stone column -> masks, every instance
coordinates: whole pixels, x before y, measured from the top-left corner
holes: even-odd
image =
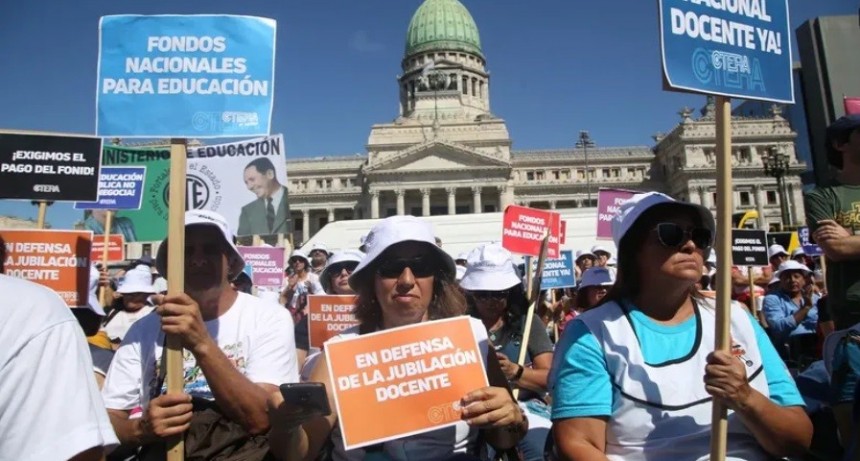
[[[430,216],[430,188],[421,188],[420,191],[422,195],[422,216]]]
[[[333,208],[329,208],[327,209],[328,215],[328,223],[331,223],[335,221],[335,215],[334,210]]]
[[[310,211],[309,209],[302,210],[303,222],[302,226],[303,238],[303,243],[308,241],[310,237],[310,222],[309,217]]]
[[[793,224],[806,225],[805,221],[805,211],[802,186],[799,182],[791,182],[791,189],[792,205],[791,210],[794,220]]]
[[[555,210],[557,206],[557,202],[554,200],[550,200],[549,202],[550,208],[551,210]]]
[[[499,205],[499,211],[504,211],[507,206],[511,204],[508,194],[508,186],[504,185],[500,185],[502,186],[497,186]]]
[[[405,214],[405,203],[404,201],[405,191],[401,189],[398,189],[395,191],[396,195],[396,205],[397,215],[401,216]]]
[[[761,186],[756,183],[753,187],[753,192],[755,203],[756,209],[759,216],[758,221],[758,228],[767,230],[767,226],[765,218],[765,211],[764,207],[766,202],[766,198],[764,196],[764,192]]]
[[[479,186],[472,186],[473,200],[473,213],[482,213],[481,192],[482,188]]]
[[[379,191],[377,190],[370,191],[371,195],[371,219],[379,219]]]
[[[456,215],[456,187],[446,187],[446,191],[448,195],[448,215]]]
[[[786,218],[787,224],[790,225],[798,224],[799,221],[798,216],[801,216],[795,211],[799,208],[797,206],[796,193],[796,189],[793,183],[784,180],[784,187],[786,187],[786,194],[788,201],[787,207],[788,215]]]

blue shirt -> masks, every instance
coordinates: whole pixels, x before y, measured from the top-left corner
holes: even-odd
[[[557,345],[549,380],[553,397],[552,419],[611,416],[615,402],[621,397],[611,383],[611,376],[606,363],[603,349],[584,323],[576,318],[566,331]],[[657,323],[635,308],[630,311],[630,318],[637,333],[644,359],[649,363],[660,363],[679,358],[689,352],[694,345],[696,333],[696,319],[694,315],[678,325],[665,325]],[[761,326],[750,315],[761,357],[771,400],[779,406],[803,406],[803,401],[785,366]],[[687,378],[691,384],[704,386],[701,376]]]
[[[790,336],[806,334],[816,334],[818,319],[817,303],[820,296],[814,294],[812,298],[812,307],[808,312],[806,317],[799,325],[792,316],[801,309],[784,290],[779,290],[765,296],[762,309],[773,337],[779,341],[784,341]]]

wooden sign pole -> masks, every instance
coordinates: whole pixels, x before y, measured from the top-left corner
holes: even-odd
[[[109,241],[112,225],[113,211],[107,209],[106,214],[103,241],[104,245],[102,255],[102,266],[103,270],[107,271],[109,248]],[[99,293],[99,302],[104,307],[106,302],[107,288],[102,286]]]
[[[186,173],[187,155],[185,139],[171,139],[169,202],[167,267],[168,291],[169,295],[176,295],[184,292],[185,213],[186,195]],[[184,391],[184,375],[181,339],[174,335],[167,335],[166,340],[166,380],[168,393],[180,393]],[[168,461],[184,461],[184,433],[168,439],[166,447]]]
[[[47,206],[47,202],[43,200],[38,202],[37,226],[37,229],[44,229],[45,227],[46,216]]]
[[[718,255],[717,262],[717,294],[715,350],[729,352],[731,346],[730,339],[731,277],[731,236],[732,222],[731,218],[733,207],[732,199],[733,189],[731,172],[732,156],[731,117],[731,99],[723,96],[716,96],[716,143],[717,165],[717,215],[716,250]],[[710,456],[711,461],[721,461],[725,459],[727,440],[727,408],[715,400],[713,404]]]
[[[529,298],[530,305],[527,311],[519,353],[516,363],[524,367],[530,335],[536,304],[539,300],[540,286],[540,278],[542,274],[542,268],[545,262],[546,258],[549,240],[549,233],[545,230],[536,269],[534,271],[534,278],[532,275],[531,264],[527,264],[529,271]],[[519,386],[513,390],[513,396],[515,400],[518,399],[519,391]]]

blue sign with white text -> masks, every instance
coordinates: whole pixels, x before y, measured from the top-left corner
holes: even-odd
[[[149,137],[204,138],[257,136],[270,134],[274,86],[276,22],[272,19],[247,16],[215,15],[117,15],[101,17],[98,78],[96,132],[99,137]]]
[[[99,176],[98,197],[95,202],[75,202],[74,208],[80,210],[102,209],[107,210],[139,210],[142,202],[146,170],[146,166],[134,167],[102,167]]]
[[[658,0],[660,20],[663,73],[669,88],[732,97],[788,103],[794,103],[792,69],[791,32],[788,13],[788,0]]]
[[[541,290],[571,287],[576,287],[576,278],[574,268],[574,258],[571,250],[561,250],[559,259],[546,259],[544,265],[541,284]],[[537,263],[537,258],[530,257],[526,257],[526,264],[532,264],[534,270]]]
[[[804,252],[808,256],[819,256],[823,255],[823,251],[820,246],[810,241],[810,233],[808,227],[804,226],[805,227],[799,227],[797,231],[800,242]]]

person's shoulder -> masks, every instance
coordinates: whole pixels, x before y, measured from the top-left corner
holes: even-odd
[[[239,291],[236,304],[240,306],[244,313],[247,313],[266,322],[282,321],[289,318],[290,322],[292,318],[287,309],[275,302],[269,299],[265,299],[245,293]]]
[[[831,198],[835,196],[836,192],[841,186],[840,184],[832,184],[830,185],[820,185],[816,186],[809,190],[803,193],[804,197],[811,199],[826,200]]]
[[[45,325],[75,320],[71,310],[57,293],[47,287],[22,279],[0,274],[0,292],[7,294],[0,298],[0,310],[5,326],[10,327],[13,322],[25,325]]]
[[[591,321],[602,320],[611,317],[615,317],[622,313],[623,316],[623,312],[619,304],[615,301],[607,301],[578,315],[575,320],[577,320],[585,324]]]
[[[144,338],[150,337],[153,341],[157,339],[158,335],[161,331],[161,321],[160,317],[153,307],[152,311],[132,323],[128,330],[123,338],[125,342],[131,338],[139,342]],[[116,315],[122,315],[126,312],[121,312]]]

